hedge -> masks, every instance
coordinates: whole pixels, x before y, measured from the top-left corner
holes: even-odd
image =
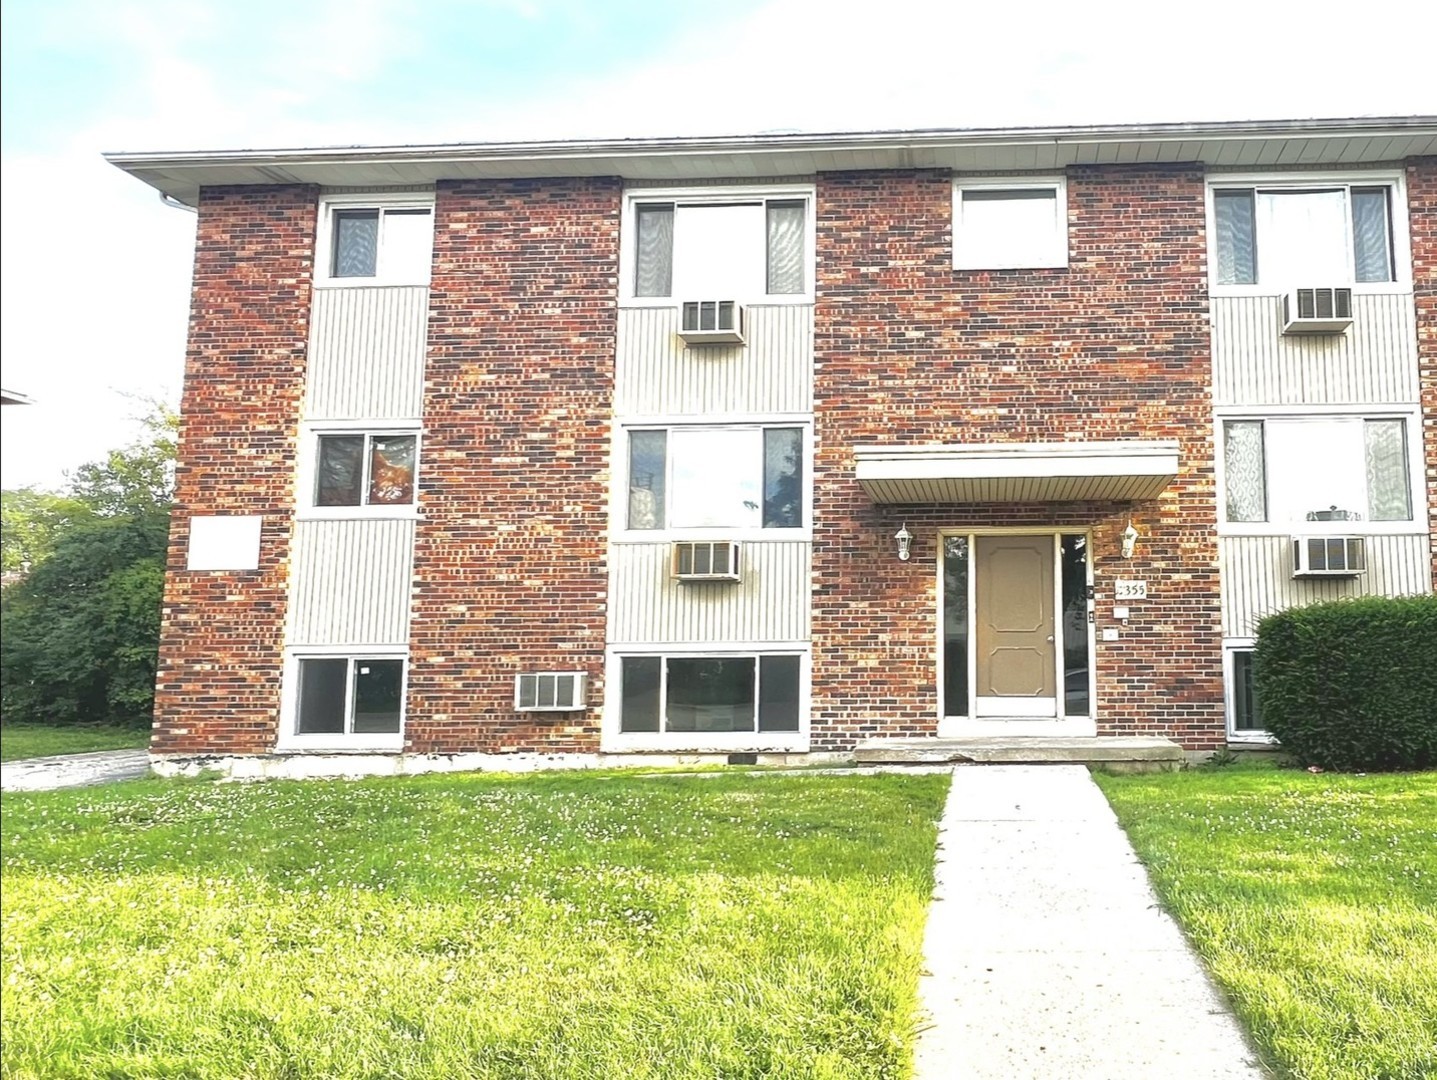
[[[1269,615],[1260,622],[1254,658],[1254,685],[1265,727],[1299,763],[1340,770],[1422,769],[1437,766],[1437,595],[1400,598],[1370,597],[1317,604]]]

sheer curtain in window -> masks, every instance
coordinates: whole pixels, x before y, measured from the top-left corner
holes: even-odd
[[[1411,521],[1412,511],[1405,439],[1405,424],[1401,419],[1367,420],[1364,425],[1368,512],[1369,519],[1376,521]]]
[[[1393,280],[1393,269],[1388,187],[1373,188],[1355,188],[1351,190],[1352,206],[1355,277],[1357,282],[1384,282]]]
[[[1259,421],[1228,421],[1224,427],[1225,443],[1224,471],[1226,491],[1226,517],[1229,522],[1260,522],[1266,520],[1266,487],[1263,440],[1263,423]]]
[[[771,295],[804,293],[804,263],[805,205],[800,200],[767,203],[767,293]]]
[[[636,211],[637,225],[635,295],[641,297],[666,297],[672,295],[674,209],[672,205],[638,206]]]

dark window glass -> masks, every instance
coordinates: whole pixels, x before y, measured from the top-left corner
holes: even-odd
[[[412,436],[377,436],[372,439],[369,494],[368,503],[386,505],[412,504],[414,500],[414,471],[416,438]]]
[[[363,453],[365,440],[363,436],[320,436],[315,503],[319,506],[360,506],[363,489]]]
[[[802,433],[800,428],[777,428],[764,430],[764,497],[763,528],[790,528],[801,527],[803,523],[803,488]]]
[[[656,732],[660,730],[659,713],[662,658],[656,656],[622,657],[621,664],[621,730],[625,732]]]
[[[944,538],[944,601],[943,605],[944,671],[944,716],[966,716],[968,712],[968,643],[969,545],[967,537],[950,537]]]
[[[799,712],[800,658],[796,656],[764,656],[759,658],[759,731],[794,732],[799,731]]]
[[[1214,192],[1217,262],[1216,275],[1218,284],[1255,284],[1257,267],[1254,192],[1250,189]]]
[[[641,297],[666,297],[672,294],[674,209],[673,204],[656,204],[636,207],[637,229],[635,295]]]
[[[1393,267],[1394,263],[1390,222],[1390,189],[1386,187],[1351,188],[1355,277],[1357,282],[1386,282],[1394,280]]]
[[[358,733],[397,733],[400,729],[403,677],[403,660],[356,659],[354,663],[354,711],[353,732]]]
[[[710,732],[753,731],[755,718],[755,662],[753,657],[733,658],[674,658],[667,659],[667,712],[665,730],[673,732]]]
[[[1087,561],[1087,538],[1083,535],[1063,535],[1062,540],[1062,634],[1064,654],[1064,674],[1065,714],[1069,716],[1088,716],[1090,712],[1088,640]]]
[[[376,276],[379,222],[379,211],[372,210],[343,210],[334,212],[334,245],[332,268],[332,277],[372,277]]]
[[[1253,651],[1235,651],[1233,655],[1233,723],[1235,732],[1264,731],[1260,708],[1255,695],[1253,676]]]
[[[628,528],[633,529],[662,529],[665,523],[666,457],[667,432],[663,431],[632,431],[630,438]]]
[[[299,710],[297,730],[299,734],[342,734],[345,729],[347,659],[300,659],[299,664]]]

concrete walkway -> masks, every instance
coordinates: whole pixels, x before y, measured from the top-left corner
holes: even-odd
[[[920,981],[921,1004],[932,1018],[918,1038],[916,1080],[999,1078],[1005,1080],[1261,1078],[1264,1074],[1236,1022],[1172,919],[1162,911],[1138,859],[1102,795],[1083,766],[970,766],[957,768],[940,828],[935,892],[925,938],[925,975]]]
[[[0,764],[0,791],[37,791],[90,785],[140,777],[149,772],[149,755],[146,749],[126,749],[18,760]]]

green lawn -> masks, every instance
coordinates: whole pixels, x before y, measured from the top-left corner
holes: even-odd
[[[721,775],[699,777],[551,774],[522,778],[460,776],[341,782],[228,784],[150,779],[105,787],[3,797],[3,933],[0,937],[0,1042],[4,1077],[500,1077],[527,1078],[902,1077],[909,1068],[922,935],[946,776]]]
[[[53,727],[13,724],[0,725],[0,760],[7,761],[64,754],[128,748],[143,748],[148,745],[150,734],[148,729],[140,730],[99,726],[75,727]]]
[[[1306,1080],[1409,1080],[1437,1076],[1437,773],[1363,776],[1233,766],[1154,776],[1097,777],[1165,899],[1260,1044],[1288,1075]]]

